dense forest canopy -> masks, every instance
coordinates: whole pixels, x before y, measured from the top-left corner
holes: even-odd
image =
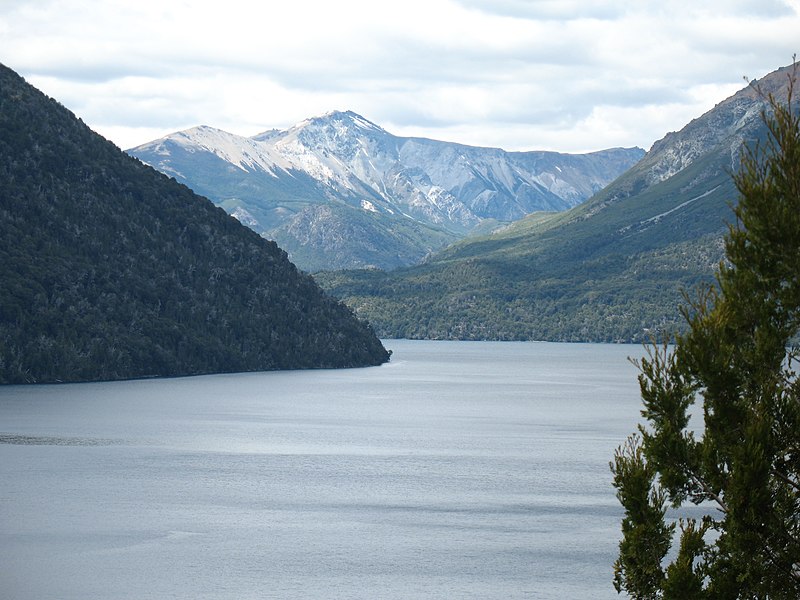
[[[310,277],[298,271],[275,244],[263,239],[205,199],[126,154],[94,132],[61,105],[40,93],[7,67],[0,65],[0,383],[95,380],[275,369],[364,366],[384,363],[389,356],[369,326],[355,318],[351,310],[323,293]]]

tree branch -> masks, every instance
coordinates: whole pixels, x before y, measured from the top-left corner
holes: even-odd
[[[712,498],[717,503],[720,510],[724,513],[728,513],[728,508],[722,498],[710,488],[707,484],[694,474],[690,474],[691,481],[697,486],[701,488],[705,494]]]
[[[776,470],[771,470],[771,474],[777,478],[797,491],[800,491],[800,486],[797,482],[793,481],[787,476],[783,474]]]

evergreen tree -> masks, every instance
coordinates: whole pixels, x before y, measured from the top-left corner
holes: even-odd
[[[800,598],[800,383],[796,370],[800,354],[796,345],[800,322],[800,117],[793,97],[796,63],[785,104],[768,94],[770,110],[763,115],[770,136],[743,156],[741,170],[733,177],[741,196],[735,209],[736,221],[726,236],[727,261],[719,266],[718,285],[701,291],[682,311],[689,328],[672,346],[653,343],[638,367],[646,424],[617,451],[611,466],[619,499],[625,511],[620,554],[615,566],[614,586],[634,598]],[[676,522],[667,520],[668,504],[677,512],[689,502],[708,508],[703,518],[683,518]],[[696,402],[702,406],[703,432],[698,434],[690,424],[690,407]],[[679,547],[665,560],[676,537]]]

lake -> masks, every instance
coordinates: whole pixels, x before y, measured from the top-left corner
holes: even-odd
[[[344,599],[457,598],[618,599],[611,583],[622,517],[607,463],[641,418],[636,369],[626,358],[642,356],[642,346],[498,342],[452,342],[389,340],[384,343],[394,353],[390,364],[364,369],[255,373],[107,383],[0,387],[0,595],[13,599],[159,599],[340,598]]]

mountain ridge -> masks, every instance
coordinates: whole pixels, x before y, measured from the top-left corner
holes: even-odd
[[[539,210],[563,210],[580,203],[641,157],[642,149],[610,149],[582,155],[569,155],[543,151],[507,152],[498,148],[482,148],[424,138],[396,136],[353,111],[332,111],[321,116],[309,118],[284,131],[271,130],[246,138],[202,126],[172,134],[127,151],[131,154],[193,187],[233,214],[247,214],[247,224],[260,233],[278,242],[293,258],[307,253],[299,266],[312,271],[334,268],[395,268],[412,264],[488,222],[509,222]],[[319,238],[299,240],[296,231],[316,229],[322,214],[317,208],[324,205],[334,207],[335,219],[365,223],[363,212],[375,215],[362,230],[363,237],[354,239],[338,234],[339,243],[332,245]],[[211,132],[217,132],[217,141],[210,142]]]

